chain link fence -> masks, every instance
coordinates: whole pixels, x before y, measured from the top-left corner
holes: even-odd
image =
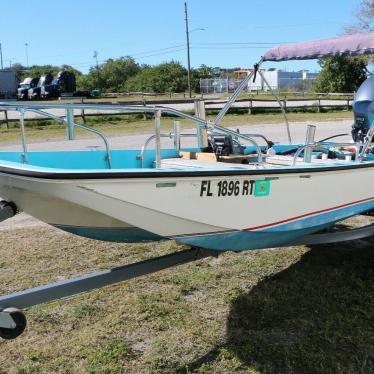
[[[291,89],[297,91],[310,91],[312,88],[315,80],[315,76],[306,78],[297,76],[298,75],[286,74],[289,76],[283,77],[267,77],[268,82],[273,90],[284,90],[286,91]],[[242,81],[241,79],[229,79],[216,78],[214,79],[200,79],[200,91],[202,94],[206,94],[227,93],[235,91]],[[262,91],[268,91],[268,88],[263,81],[258,75],[254,83],[251,79],[246,90],[247,92]]]

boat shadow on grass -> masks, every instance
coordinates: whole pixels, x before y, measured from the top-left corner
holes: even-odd
[[[374,373],[374,243],[366,241],[314,246],[299,261],[286,269],[261,281],[247,293],[242,293],[232,301],[227,323],[227,342],[217,347],[178,372],[213,372],[220,368],[226,367],[229,372],[247,372],[251,369],[255,372],[286,373],[338,372],[345,373]]]

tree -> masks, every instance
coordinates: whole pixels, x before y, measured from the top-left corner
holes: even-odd
[[[350,34],[360,32],[370,32],[374,31],[374,0],[361,0],[361,4],[360,4],[356,13],[357,21],[355,24],[346,27],[346,32]]]
[[[90,89],[99,88],[107,92],[119,92],[122,90],[125,83],[129,78],[135,75],[140,71],[140,67],[132,57],[126,56],[128,57],[121,57],[117,59],[109,59],[103,64],[102,64],[97,67],[91,67],[89,73],[85,76],[79,77],[77,84],[79,89],[90,90]]]
[[[97,87],[91,78],[92,78],[90,74],[84,75],[83,74],[76,77],[76,82],[77,90],[80,91],[89,91]]]
[[[77,77],[82,75],[82,72],[81,72],[73,67],[69,65],[65,64],[63,64],[60,69],[60,70],[67,71],[71,72],[72,73]]]
[[[215,74],[215,69],[204,64],[199,67],[200,68],[192,69],[191,74],[191,86],[192,90],[196,92],[200,92],[200,79],[213,78]]]
[[[21,81],[24,74],[24,72],[27,68],[21,64],[19,63],[13,63],[10,69],[16,73],[17,78],[19,82]]]
[[[125,87],[128,91],[154,92],[158,93],[173,92],[182,92],[186,90],[187,86],[187,71],[179,62],[171,61],[172,62],[160,64],[154,67],[146,66],[135,76],[131,78],[126,82]]]
[[[131,77],[137,74],[140,70],[140,68],[133,58],[129,57],[123,57],[116,59],[108,59],[104,64],[100,66],[98,79],[101,81],[104,87],[101,87],[108,91],[117,92],[121,91],[126,81]]]
[[[350,93],[356,91],[358,88],[367,77],[367,59],[364,57],[328,57],[318,61],[322,69],[316,81],[315,92],[335,92]]]

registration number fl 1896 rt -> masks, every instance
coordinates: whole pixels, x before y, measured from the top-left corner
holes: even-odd
[[[215,196],[219,197],[232,196],[245,196],[254,195],[255,197],[262,196],[268,196],[270,192],[270,180],[221,180],[217,182],[208,180],[201,181],[200,193],[200,197],[211,197]]]

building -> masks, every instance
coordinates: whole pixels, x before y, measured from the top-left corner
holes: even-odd
[[[272,89],[277,90],[299,90],[308,91],[311,87],[315,79],[318,77],[319,73],[311,73],[305,70],[295,72],[291,72],[274,69],[261,69],[261,72]],[[246,78],[249,74],[253,72],[253,69],[237,69],[231,73],[234,78],[228,78],[200,79],[200,92],[204,94],[211,94],[232,92],[238,87],[242,80]],[[252,78],[248,83],[248,91],[268,91],[269,89],[262,78],[260,74],[256,74],[256,78],[254,82]]]
[[[291,72],[275,69],[261,69],[261,73],[262,73],[272,89],[281,89],[286,90],[291,88],[296,89],[302,89],[303,87],[307,87],[318,77],[319,73],[311,73],[305,70],[295,72]],[[261,76],[257,73],[255,81],[251,80],[248,84],[248,90],[251,91],[261,90],[262,91],[267,91],[268,88]],[[241,69],[234,72],[236,78],[242,80],[254,70],[252,69]]]

